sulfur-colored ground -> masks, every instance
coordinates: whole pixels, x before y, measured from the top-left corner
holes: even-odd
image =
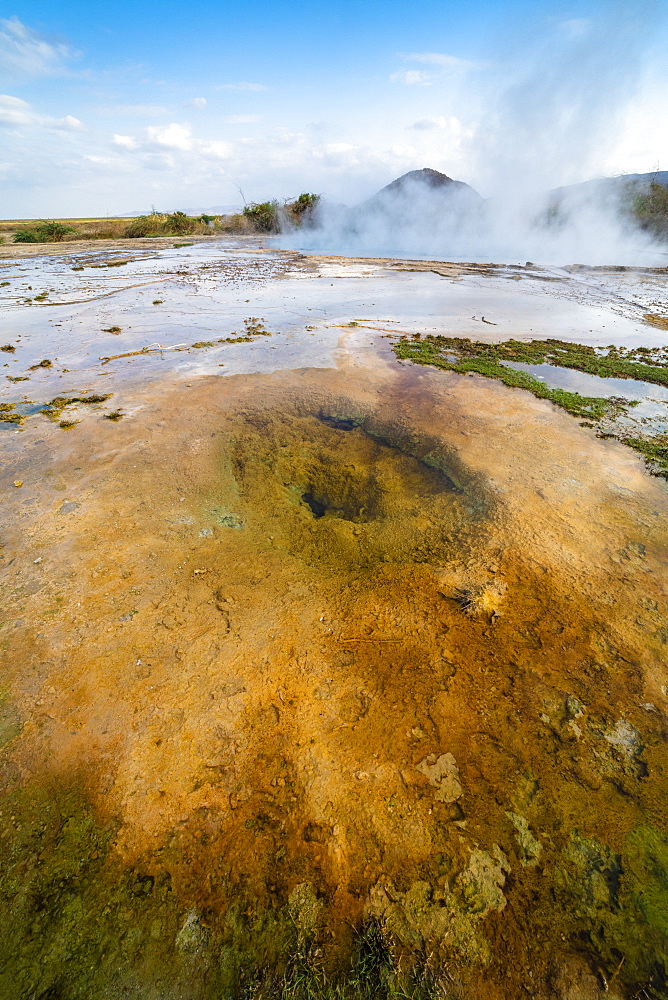
[[[3,503],[2,627],[4,690],[0,997],[220,998],[279,967],[296,948],[333,973],[346,967],[357,926],[376,919],[392,941],[397,968],[428,962],[447,996],[488,1000],[664,996],[668,966],[667,491],[623,445],[597,440],[548,403],[490,382],[384,362],[370,355],[338,368],[168,382],[145,393],[133,419],[89,419],[68,435],[55,426],[28,424],[0,468]]]

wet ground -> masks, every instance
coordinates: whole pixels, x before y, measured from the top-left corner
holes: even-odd
[[[102,403],[69,404],[56,418],[39,411],[0,436],[2,496],[2,848],[0,996],[44,998],[96,997],[217,998],[251,990],[297,954],[332,976],[346,971],[360,928],[377,923],[390,943],[397,988],[408,988],[412,968],[431,968],[438,996],[463,998],[665,997],[668,966],[668,671],[667,488],[621,443],[601,439],[549,403],[491,381],[399,363],[390,352],[388,331],[453,333],[481,338],[553,336],[585,343],[664,344],[668,335],[642,318],[666,309],[665,275],[659,272],[579,271],[312,258],[248,244],[204,245],[108,258],[108,251],[7,262],[1,341],[17,346],[7,358],[5,399],[33,407],[59,396],[112,395]]]

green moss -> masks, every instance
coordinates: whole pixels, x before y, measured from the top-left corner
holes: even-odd
[[[478,356],[464,356],[457,360],[441,355],[442,347],[432,342],[454,340],[440,337],[419,341],[402,340],[392,348],[398,358],[463,374],[475,374],[495,379],[512,388],[520,388],[530,391],[534,396],[551,401],[576,416],[597,421],[610,414],[619,413],[621,401],[597,397],[589,397],[562,389],[552,389],[528,373],[511,368],[501,363],[496,356],[485,351]]]
[[[265,328],[263,318],[249,317],[244,320],[244,332],[240,334],[235,334],[229,337],[219,339],[217,343],[230,343],[253,342],[258,336],[270,336],[273,334]]]
[[[15,789],[4,796],[0,820],[0,917],[4,931],[0,937],[0,998],[30,997],[87,1000],[94,997],[128,996],[145,997],[187,996],[199,1000],[260,996],[286,1000],[382,1000],[401,997],[422,1000],[440,995],[434,975],[418,961],[400,974],[388,939],[379,922],[366,923],[356,934],[350,950],[347,968],[339,966],[338,977],[326,974],[320,955],[323,901],[307,883],[296,887],[283,905],[263,906],[242,890],[222,912],[200,910],[179,898],[164,864],[169,852],[125,866],[112,849],[117,823],[101,822],[88,801],[83,783],[54,781]],[[17,727],[13,716],[5,734],[11,739]]]
[[[0,935],[0,997],[24,996],[81,998],[106,995],[119,974],[133,980],[144,965],[149,984],[168,972],[163,953],[171,948],[178,930],[179,912],[168,878],[156,877],[139,869],[123,869],[109,858],[109,846],[115,826],[98,822],[80,789],[55,786],[20,788],[4,797],[0,828],[3,848],[0,857],[0,909],[4,934]]]
[[[616,969],[620,980],[634,990],[644,983],[642,995],[653,998],[665,997],[668,979],[668,837],[648,824],[634,828],[627,836],[623,850],[618,854],[594,837],[584,837],[575,829],[554,874],[559,895],[555,902],[562,912],[569,914],[570,933],[576,935],[595,966],[607,970],[609,975]]]
[[[660,385],[668,385],[668,347],[646,348],[625,348],[612,345],[602,348],[552,339],[524,342],[512,339],[494,345],[469,339],[429,335],[423,339],[418,337],[412,340],[403,338],[392,348],[397,356],[421,363],[427,363],[455,370],[464,363],[480,360],[499,367],[505,361],[535,365],[547,363],[559,367],[573,369],[605,378],[636,379]],[[499,377],[492,372],[492,377]]]
[[[0,403],[0,423],[10,423],[18,425],[22,425],[25,420],[25,416],[14,412],[15,404]]]
[[[668,478],[668,434],[660,434],[647,439],[635,437],[624,438],[623,443],[644,455],[652,471],[664,478]]]
[[[12,704],[8,701],[6,692],[0,689],[0,749],[10,744],[13,740],[21,731],[21,724],[18,712]]]
[[[626,853],[631,891],[635,904],[649,925],[668,941],[668,837],[649,825],[636,827],[628,836]]]
[[[92,405],[104,402],[112,396],[111,392],[110,394],[83,396],[61,397],[55,397],[40,411],[52,420],[59,420],[64,409],[71,405]]]
[[[659,385],[668,385],[668,347],[645,348],[627,348],[611,345],[603,349],[551,339],[522,342],[513,339],[491,344],[460,338],[417,334],[411,339],[403,337],[392,347],[397,358],[462,374],[475,374],[495,379],[512,388],[525,389],[537,397],[551,401],[573,415],[582,418],[581,426],[591,428],[604,418],[615,418],[624,414],[627,409],[638,405],[640,401],[614,397],[590,397],[558,388],[551,388],[527,372],[509,367],[505,362],[533,365],[546,364],[580,371],[604,378],[632,379]],[[620,440],[643,454],[652,473],[668,478],[668,434],[660,434],[650,437],[627,437],[622,433],[605,432],[597,435]]]

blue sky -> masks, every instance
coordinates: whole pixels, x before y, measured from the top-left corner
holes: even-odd
[[[229,206],[247,201],[317,191],[336,201],[355,202],[408,169],[431,166],[474,184],[485,196],[509,187],[548,187],[603,173],[668,169],[668,10],[665,2],[508,2],[504,0],[406,0],[323,2],[165,2],[16,0],[9,6],[0,1],[0,217],[28,217],[112,214],[141,210]]]

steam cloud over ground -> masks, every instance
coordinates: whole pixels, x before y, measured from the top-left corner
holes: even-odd
[[[573,263],[591,264],[658,265],[668,262],[666,248],[651,235],[641,230],[631,217],[627,206],[637,191],[647,188],[646,182],[605,182],[577,185],[559,191],[483,199],[467,184],[459,184],[434,171],[424,170],[409,173],[386,187],[373,198],[352,209],[325,203],[320,205],[311,227],[290,239],[310,249],[381,256],[415,256],[456,260],[518,262],[530,261],[561,265]]]

